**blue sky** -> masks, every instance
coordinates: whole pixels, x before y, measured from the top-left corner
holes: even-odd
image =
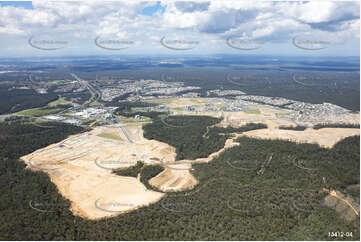
[[[17,7],[21,7],[27,9],[33,9],[32,2],[30,1],[0,1],[0,7],[10,6]]]
[[[360,18],[360,7],[357,1],[342,2],[322,1],[297,2],[293,1],[232,1],[228,0],[204,1],[153,1],[149,2],[139,1],[71,1],[39,1],[23,2],[0,1],[0,57],[83,55],[106,55],[123,54],[156,55],[160,54],[173,55],[193,55],[232,54],[328,56],[358,56],[360,52],[359,30]]]
[[[139,11],[140,14],[148,16],[151,16],[156,13],[159,12],[163,13],[165,10],[165,6],[161,6],[160,2],[156,2],[156,5],[147,7]]]

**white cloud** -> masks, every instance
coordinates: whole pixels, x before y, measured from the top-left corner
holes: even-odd
[[[80,39],[89,39],[101,34],[116,34],[121,38],[144,41],[149,44],[156,41],[156,36],[164,36],[179,35],[182,30],[188,34],[193,32],[196,38],[203,37],[210,43],[217,43],[231,36],[245,36],[277,43],[286,42],[296,34],[312,33],[317,34],[325,38],[337,38],[343,42],[349,39],[359,38],[359,2],[334,2],[328,1],[294,2],[230,1],[180,2],[161,1],[161,5],[166,8],[163,14],[160,10],[151,16],[140,15],[140,11],[147,6],[154,6],[157,2],[123,1],[103,2],[99,1],[67,2],[60,2],[35,0],[33,3],[34,9],[27,9],[9,6],[0,8],[0,35],[5,43],[5,36],[29,35],[45,33],[50,33]]]

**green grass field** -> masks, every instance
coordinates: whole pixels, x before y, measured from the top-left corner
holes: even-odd
[[[101,133],[96,136],[109,139],[118,140],[122,140],[120,137],[114,134],[110,133]]]
[[[290,112],[286,113],[276,113],[276,117],[279,118],[281,118],[290,114]]]
[[[59,112],[63,110],[64,109],[58,108],[49,109],[45,109],[33,108],[35,109],[30,109],[22,111],[18,113],[19,115],[30,116],[37,116],[35,117],[41,116],[53,114]]]
[[[262,113],[258,110],[247,110],[243,112],[246,112],[244,113],[253,114],[258,114]]]
[[[53,107],[59,105],[63,105],[70,104],[72,103],[66,100],[62,97],[61,97],[56,100],[52,102],[48,103],[48,105],[46,106]]]

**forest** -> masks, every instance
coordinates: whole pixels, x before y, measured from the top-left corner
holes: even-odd
[[[19,111],[36,107],[40,107],[45,105],[50,102],[55,100],[59,97],[54,93],[48,94],[39,94],[32,90],[21,90],[17,89],[9,91],[7,86],[2,86],[0,89],[0,114],[14,113]]]
[[[238,138],[240,145],[227,150],[208,164],[194,164],[192,172],[200,183],[193,190],[167,194],[157,203],[115,217],[93,221],[75,216],[70,212],[70,202],[59,193],[56,187],[45,173],[28,170],[18,158],[35,150],[57,142],[74,133],[84,132],[83,128],[51,122],[46,129],[29,123],[11,122],[0,123],[0,214],[0,240],[7,240],[329,240],[328,231],[353,232],[353,237],[346,240],[360,241],[360,223],[358,219],[350,222],[345,221],[332,209],[322,205],[323,198],[327,195],[321,189],[325,187],[337,189],[359,201],[359,190],[350,190],[352,185],[359,184],[360,154],[360,143],[359,136],[349,137],[339,142],[331,149],[325,149],[313,144],[298,144],[286,141],[253,139],[244,137]],[[221,146],[223,141],[213,144],[215,137],[210,134],[206,137],[207,128],[220,120],[207,117],[190,117],[183,120],[170,119],[166,122],[175,126],[193,124],[202,135],[192,134],[196,129],[167,126],[161,121],[147,127],[147,135],[180,147],[178,157],[194,157],[206,155],[209,149],[215,149]],[[161,167],[145,166],[142,170],[143,182],[161,171]],[[29,202],[36,202],[47,207],[52,212],[39,212],[29,206]],[[185,142],[193,142],[200,152],[196,148],[188,147]],[[301,164],[310,170],[302,169],[294,164]],[[154,132],[155,127],[166,131]],[[345,240],[339,237],[332,240]]]
[[[118,102],[116,99],[115,101],[107,102],[106,105],[110,106],[116,106],[117,108],[114,112],[115,115],[118,115],[126,117],[134,117],[138,115],[146,117],[153,119],[158,119],[160,116],[165,114],[164,112],[148,111],[135,111],[132,109],[137,108],[141,108],[157,106],[154,104],[143,102],[130,102],[126,101]]]
[[[328,128],[356,128],[360,129],[360,125],[358,124],[346,124],[340,123],[342,124],[337,124],[321,123],[323,124],[318,124],[312,127],[315,129]]]
[[[210,154],[222,148],[226,140],[226,137],[213,133],[207,138],[203,137],[207,130],[207,127],[219,123],[220,119],[203,116],[171,116],[164,119],[160,119],[144,126],[144,137],[148,139],[155,139],[167,143],[176,148],[177,160],[188,159],[194,159],[202,157],[206,157]]]
[[[280,126],[279,129],[288,130],[302,131],[306,129],[307,128],[306,126],[298,125],[296,126]]]
[[[141,161],[137,161],[137,163],[133,166],[125,168],[120,168],[113,170],[113,173],[117,174],[115,175],[124,176],[137,177],[137,176],[140,172],[144,165],[145,164]]]

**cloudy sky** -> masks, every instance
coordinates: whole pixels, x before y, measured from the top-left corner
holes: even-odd
[[[30,2],[18,2],[0,1],[0,57],[90,55],[127,55],[131,54],[152,55],[220,54],[293,55],[331,55],[360,56],[360,4],[356,1],[243,1],[220,0],[216,1],[114,1],[49,1],[39,0]]]

